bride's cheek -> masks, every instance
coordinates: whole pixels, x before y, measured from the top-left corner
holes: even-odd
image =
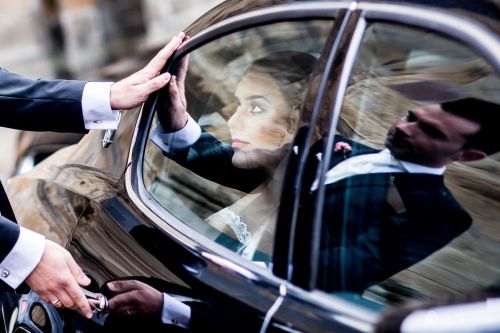
[[[260,135],[260,141],[264,144],[266,149],[275,149],[279,148],[290,141],[291,139],[290,135],[284,126],[277,125],[267,128],[263,128]]]

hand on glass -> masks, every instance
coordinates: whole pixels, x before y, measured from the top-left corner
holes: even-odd
[[[158,116],[161,123],[165,131],[170,132],[174,132],[183,128],[186,124],[188,119],[187,112],[187,104],[185,94],[185,81],[188,64],[188,56],[185,56],[178,65],[178,71],[177,76],[172,77],[168,85],[169,99],[165,104],[166,104],[163,108],[159,109]]]
[[[176,36],[161,50],[157,54],[144,68],[124,79],[112,85],[110,94],[111,108],[114,110],[124,110],[133,108],[138,106],[145,102],[149,95],[153,92],[165,86],[170,81],[171,77],[170,73],[164,73],[159,75],[166,62],[182,43],[186,35],[182,32]]]

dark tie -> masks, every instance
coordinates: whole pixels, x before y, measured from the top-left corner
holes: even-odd
[[[0,212],[2,216],[14,222],[16,222],[15,216],[11,206],[9,202],[8,197],[2,185],[0,183]]]

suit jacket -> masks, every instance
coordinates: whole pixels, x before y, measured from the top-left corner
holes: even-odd
[[[361,292],[369,286],[380,282],[420,261],[443,247],[470,227],[472,219],[456,200],[444,184],[443,175],[400,173],[373,173],[353,176],[325,185],[322,221],[317,287],[327,291],[344,291]],[[351,145],[353,151],[346,155],[334,152],[330,164],[330,169],[346,159],[359,155],[377,153],[377,150],[337,135],[335,142],[343,141]],[[314,206],[317,199],[317,194],[315,190],[307,195],[302,213],[312,215]],[[311,259],[308,255],[297,259],[306,265]],[[295,278],[299,280],[309,278],[300,276],[301,272],[294,272]],[[299,234],[310,230],[297,230]],[[307,229],[306,225],[302,224],[298,226]]]
[[[397,173],[378,173],[350,177],[325,186],[325,201],[323,210],[318,285],[322,290],[333,291],[345,290],[359,292],[418,262],[441,248],[469,228],[472,222],[468,213],[464,210],[445,186],[442,176],[423,174]]]
[[[49,80],[31,80],[15,74],[10,73],[0,67],[0,126],[23,130],[42,131],[73,132],[85,133],[81,104],[81,100],[85,83],[81,81]],[[15,244],[19,236],[19,228],[15,222],[15,218],[3,187],[0,185],[0,224],[0,262],[4,260]],[[0,290],[9,290],[10,288],[2,282],[0,286]]]
[[[468,213],[464,210],[445,186],[443,176],[424,174],[396,173],[376,173],[354,176],[326,185],[325,192],[322,220],[318,285],[322,290],[360,292],[371,285],[382,281],[394,274],[416,263],[443,247],[470,227],[472,220]],[[217,140],[205,133],[203,137],[190,148],[186,159],[181,164],[189,168],[198,166],[192,170],[207,178],[234,188],[254,188],[257,177],[244,178],[242,174],[243,170],[234,167],[230,161],[232,154],[231,147],[222,148]],[[337,135],[336,142],[343,141],[351,145],[352,152],[346,156],[334,152],[330,164],[330,169],[348,157],[379,151]],[[306,196],[301,215],[303,220],[312,220],[317,191],[312,191]],[[298,225],[308,230],[297,230],[296,234],[303,234],[311,232],[307,223],[302,223]],[[297,258],[305,264],[310,263],[311,258],[307,256]],[[312,152],[321,150],[321,141],[312,146]],[[300,254],[303,243],[298,246],[295,253]],[[293,272],[300,281],[301,272]],[[242,185],[237,180],[244,180]],[[219,170],[218,165],[225,166]],[[315,153],[310,154],[315,159]],[[208,154],[211,158],[204,158]]]

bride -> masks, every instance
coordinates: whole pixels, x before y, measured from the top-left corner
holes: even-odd
[[[210,159],[199,161],[179,162],[207,179],[226,177],[225,186],[241,189],[239,182],[248,182],[248,177],[244,176],[244,171],[258,171],[260,181],[252,186],[253,190],[231,205],[208,217],[206,221],[221,232],[237,241],[238,245],[233,250],[242,256],[255,261],[264,261],[272,255],[275,223],[281,187],[281,183],[286,154],[297,128],[299,117],[299,110],[306,88],[307,82],[317,59],[305,52],[285,51],[270,54],[253,62],[245,72],[235,91],[238,106],[227,122],[231,137],[231,146],[227,147],[205,132],[189,149],[195,149],[203,139],[203,150],[210,150]],[[179,70],[178,78],[169,85],[170,105],[168,112],[158,115],[162,126],[170,132],[179,131],[188,120],[183,86],[187,64],[186,60]],[[223,172],[215,166],[208,167],[209,163],[224,163],[229,157],[232,170]],[[231,183],[229,174],[240,175],[233,178],[235,183]],[[219,176],[213,175],[213,170],[219,170]],[[207,136],[212,146],[207,147]],[[199,159],[203,159],[203,154],[196,154]],[[199,169],[189,167],[198,164]],[[225,151],[219,155],[215,151]],[[224,181],[214,179],[220,183]],[[206,170],[212,170],[212,174]]]

